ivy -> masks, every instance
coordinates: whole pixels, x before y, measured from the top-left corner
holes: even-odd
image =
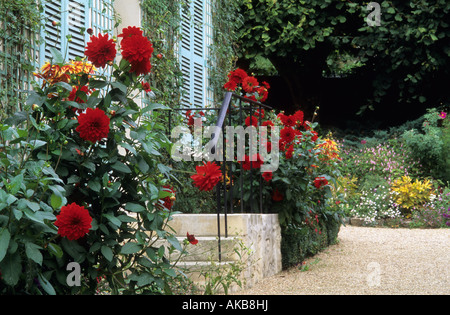
[[[239,33],[239,29],[243,26],[243,19],[239,9],[239,1],[216,0],[212,2],[212,21],[214,32],[214,41],[210,48],[211,50],[211,55],[208,62],[211,67],[210,82],[215,92],[215,98],[216,102],[221,102],[223,98],[223,85],[228,81],[227,76],[230,71],[236,68]]]
[[[151,87],[155,97],[159,103],[171,108],[175,108],[179,107],[182,94],[182,74],[180,67],[176,50],[176,43],[181,41],[181,8],[184,4],[184,1],[176,0],[168,0],[164,1],[154,0],[142,0],[141,7],[144,17],[142,27],[146,34],[152,41],[154,48],[154,52],[152,60]]]
[[[36,48],[38,45],[38,39],[37,35],[41,26],[41,15],[43,8],[35,2],[31,2],[28,0],[19,0],[15,1],[0,1],[0,47],[3,47],[0,51],[0,120],[10,116],[15,112],[23,110],[22,105],[26,96],[23,92],[29,89],[28,82],[30,81],[35,65],[33,61],[36,57]]]

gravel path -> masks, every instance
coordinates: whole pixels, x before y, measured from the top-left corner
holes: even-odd
[[[374,295],[378,294],[409,295],[450,295],[450,229],[410,229],[402,228],[396,229],[347,226],[342,227],[338,237],[339,243],[328,248],[306,261],[308,271],[301,271],[295,267],[263,280],[250,289],[235,293],[244,295],[248,294],[255,295],[286,295],[355,294]]]

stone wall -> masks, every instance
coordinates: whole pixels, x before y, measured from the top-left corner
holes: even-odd
[[[245,263],[245,268],[241,275],[243,282],[243,288],[249,288],[264,278],[272,276],[282,270],[281,252],[280,248],[281,242],[281,229],[278,220],[278,215],[274,214],[227,214],[228,235],[225,239],[225,215],[220,216],[221,241],[222,253],[222,264],[240,260]],[[218,261],[218,233],[217,214],[177,214],[169,224],[176,232],[176,237],[185,238],[187,233],[195,235],[199,243],[188,247],[189,255],[183,259],[184,264],[202,268],[212,259]],[[240,257],[233,251],[241,244],[250,250],[251,255]]]

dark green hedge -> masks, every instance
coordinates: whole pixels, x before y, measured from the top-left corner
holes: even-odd
[[[282,227],[282,239],[281,244],[282,264],[284,270],[295,265],[302,263],[306,258],[314,255],[331,245],[336,243],[341,224],[341,222],[333,220],[330,220],[326,222],[320,222],[320,223],[316,233],[316,228],[307,226],[300,228],[290,227],[288,226]]]

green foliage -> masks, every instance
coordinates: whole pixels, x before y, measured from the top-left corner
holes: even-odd
[[[23,110],[23,106],[26,96],[21,90],[27,90],[32,77],[32,72],[35,66],[34,63],[38,41],[38,33],[41,26],[41,16],[42,8],[35,1],[32,5],[29,0],[8,1],[0,0],[0,14],[1,18],[0,27],[0,61],[1,66],[0,69],[0,119],[4,119],[12,115],[14,112]]]
[[[442,162],[444,166],[444,168],[442,171],[442,176],[445,181],[450,182],[450,118],[449,120],[448,118],[444,120],[442,130],[442,134],[441,139],[443,144],[442,153]]]
[[[181,41],[181,9],[184,2],[177,0],[161,1],[149,0],[140,1],[144,18],[142,27],[146,34],[151,39],[154,48],[151,78],[151,86],[154,97],[160,103],[171,108],[178,108],[182,94],[182,74],[176,49],[176,44]]]
[[[437,179],[449,180],[446,176],[447,172],[446,163],[447,158],[445,156],[443,151],[444,147],[444,138],[447,133],[444,136],[443,129],[439,126],[441,123],[441,119],[436,109],[429,109],[427,114],[424,115],[424,121],[421,128],[408,130],[403,133],[402,138],[409,149],[413,158],[420,161],[424,168],[423,170],[426,176],[431,176]]]
[[[208,61],[209,69],[210,82],[215,94],[214,98],[217,103],[223,102],[223,86],[227,80],[228,73],[235,68],[235,64],[237,60],[237,43],[239,36],[239,29],[243,24],[243,18],[239,11],[239,1],[217,0],[211,2],[212,10],[213,42],[209,47],[211,56]]]
[[[366,10],[367,3],[358,3],[344,0],[334,1],[322,1],[310,0],[294,2],[286,0],[276,1],[268,0],[262,1],[242,0],[241,10],[244,20],[240,38],[240,57],[244,60],[254,60],[258,55],[270,60],[281,76],[306,75],[311,80],[329,72],[341,75],[352,73],[356,75],[369,75],[374,78],[372,83],[373,91],[372,97],[362,106],[361,111],[374,108],[385,100],[388,93],[399,103],[419,103],[424,105],[449,101],[445,83],[449,75],[450,37],[450,26],[446,18],[450,12],[450,4],[444,0],[439,0],[432,3],[421,1],[381,1],[381,26],[369,26],[365,20],[372,11]]]
[[[426,105],[425,101],[432,101],[438,103],[448,101],[448,94],[445,86],[440,83],[448,76],[450,49],[449,43],[450,33],[450,25],[445,18],[450,12],[450,6],[446,0],[439,0],[432,3],[420,1],[381,1],[381,27],[372,27],[365,24],[355,32],[351,44],[361,47],[358,53],[359,58],[376,74],[373,83],[374,92],[373,103],[380,103],[389,90],[396,89],[399,102],[419,102]],[[363,18],[369,13],[362,10],[359,17]]]
[[[412,214],[410,226],[414,227],[427,228],[445,228],[450,226],[450,221],[447,220],[450,218],[450,187],[437,187],[436,191],[431,196],[430,200],[422,206],[416,208]]]
[[[241,36],[242,52],[246,58],[253,58],[259,54],[270,59],[274,56],[281,57],[298,62],[304,62],[302,58],[308,50],[312,50],[322,43],[334,33],[337,25],[342,24],[347,20],[345,16],[345,1],[338,1],[334,3],[330,1],[304,1],[296,3],[291,1],[260,1],[244,0],[241,8],[242,14],[245,18],[245,22],[241,29]]]
[[[184,249],[167,226],[172,213],[168,208],[157,206],[169,193],[162,187],[172,179],[171,168],[165,165],[162,152],[170,152],[170,142],[164,134],[165,125],[153,120],[152,109],[165,107],[148,101],[139,107],[133,92],[142,92],[142,81],[147,79],[130,72],[130,65],[124,58],[120,64],[112,64],[112,77],[100,74],[90,75],[83,73],[72,74],[69,81],[52,84],[46,81],[41,87],[36,87],[28,98],[26,111],[17,113],[1,125],[0,175],[1,179],[0,202],[0,267],[1,271],[0,292],[20,294],[95,294],[99,279],[104,278],[111,294],[171,294],[170,283],[180,276],[166,256],[175,250],[184,253]],[[93,220],[88,234],[77,240],[69,240],[57,233],[54,221],[62,206],[72,203],[85,206]],[[108,137],[95,143],[83,139],[76,129],[79,124],[77,111],[89,108],[101,109],[110,119]],[[73,261],[81,264],[82,286],[68,287],[66,265]],[[69,96],[75,86],[86,86],[97,89],[88,93],[77,91],[79,102],[69,101]],[[63,66],[61,58],[56,54],[53,59],[58,66]]]
[[[339,221],[331,220],[327,221],[323,221],[316,225],[306,225],[302,227],[298,227],[288,226],[282,230],[281,250],[282,256],[282,264],[283,270],[293,266],[301,264],[305,259],[316,254],[324,249],[328,246],[336,243],[341,224]]]
[[[378,186],[404,175],[417,175],[421,167],[419,162],[410,156],[410,151],[403,145],[394,141],[386,142],[381,142],[376,140],[372,142],[363,138],[362,143],[355,142],[351,143],[347,141],[342,142],[342,155],[343,161],[340,165],[342,174],[348,177],[358,177],[358,185],[369,189],[378,187]]]

